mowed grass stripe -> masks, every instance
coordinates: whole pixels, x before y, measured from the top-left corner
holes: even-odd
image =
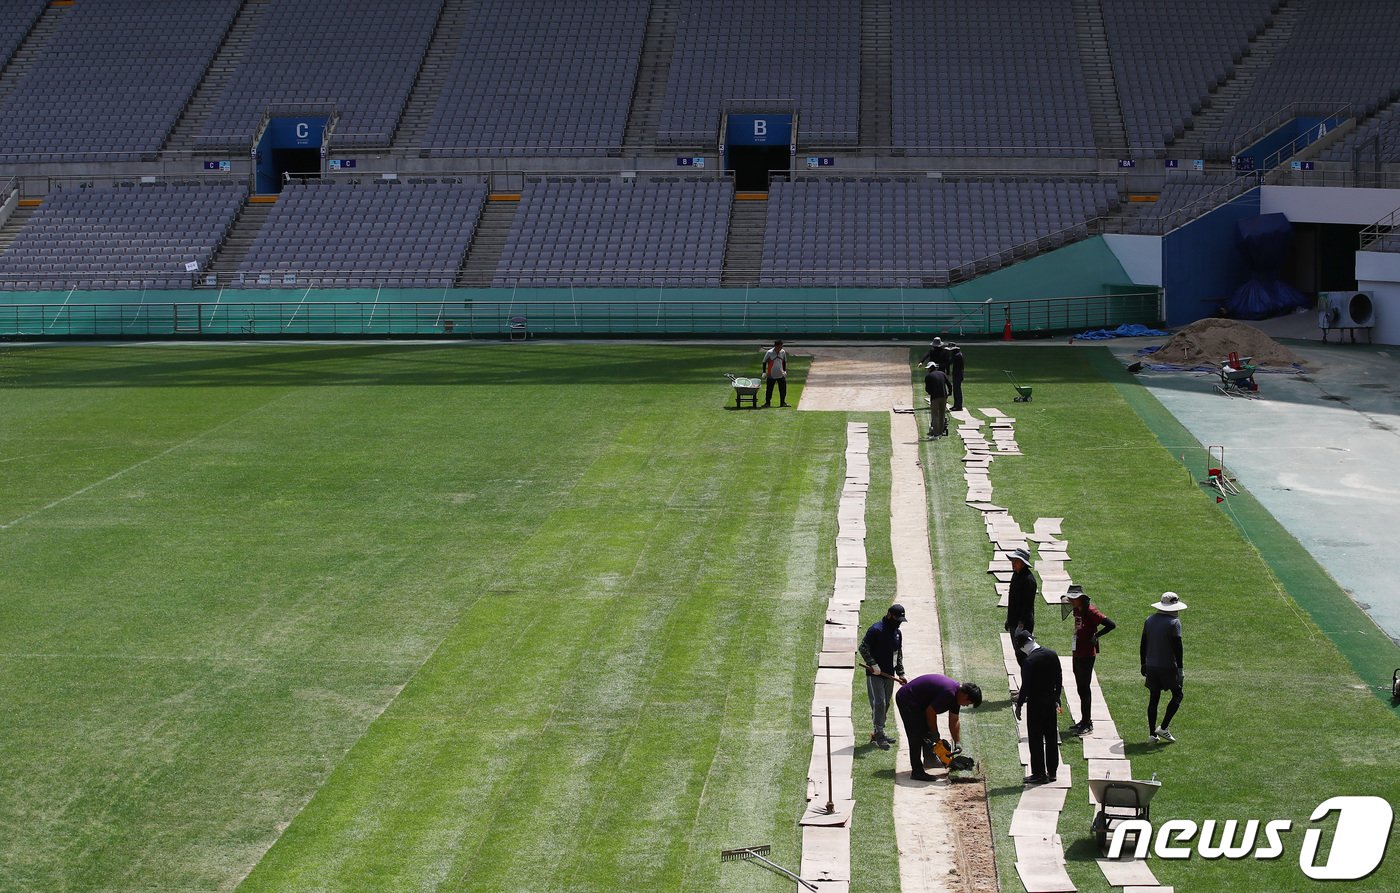
[[[794,683],[792,668],[818,648],[822,594],[784,581],[781,567],[792,561],[810,576],[834,534],[834,500],[829,459],[843,429],[839,422],[773,417],[777,438],[757,448],[748,439],[729,447],[735,416],[709,408],[699,416],[677,411],[677,428],[626,427],[498,578],[498,591],[483,602],[505,602],[504,616],[479,624],[468,616],[351,756],[399,746],[390,728],[428,712],[447,729],[458,710],[462,729],[505,726],[482,746],[508,752],[488,785],[464,803],[456,778],[446,778],[433,806],[391,796],[379,799],[379,809],[477,816],[428,841],[419,853],[396,818],[381,821],[361,844],[358,810],[337,810],[339,772],[243,886],[247,889],[334,889],[347,878],[374,877],[388,889],[422,889],[423,869],[444,889],[585,889],[670,888],[686,875],[722,890],[714,851],[722,844],[707,814],[755,813],[754,796],[770,785],[772,806],[756,812],[765,837],[778,817],[790,841],[797,837],[794,823],[805,765],[805,718],[813,669],[806,670],[806,687]],[[464,662],[481,656],[480,629],[510,630],[512,617],[536,617],[520,635],[555,642],[550,658],[521,662],[527,676],[502,685],[490,655],[511,645],[486,646],[488,665],[475,670]],[[792,524],[799,503],[815,490],[827,537],[811,536],[809,521]],[[718,751],[725,737],[766,747],[736,759]],[[577,601],[594,605],[587,615],[558,617],[557,605]],[[501,687],[488,705],[461,702],[491,687]],[[754,721],[772,731],[750,737]],[[768,555],[779,568],[755,569]]]
[[[968,353],[970,382],[988,382],[987,391],[968,390],[971,406],[998,406],[1017,417],[1016,437],[1027,455],[996,460],[991,470],[997,504],[1006,506],[1027,531],[1037,516],[1063,516],[1072,575],[1120,628],[1105,638],[1096,669],[1137,778],[1158,773],[1164,787],[1152,806],[1152,820],[1292,819],[1284,856],[1275,860],[1152,860],[1160,882],[1191,890],[1312,890],[1326,885],[1309,882],[1297,866],[1303,831],[1314,808],[1330,796],[1369,794],[1400,800],[1400,783],[1390,768],[1400,756],[1400,724],[1286,590],[1259,554],[1123,400],[1116,375],[1106,379],[1091,351],[1027,347]],[[962,504],[959,451],[928,444],[931,481],[942,481],[932,512],[941,545],[935,546],[949,668],[985,685],[990,697],[970,718],[974,744],[987,769],[1002,882],[1018,890],[1007,828],[1021,790],[1013,720],[1001,686],[1005,677],[996,635],[1004,618],[985,570],[991,551],[976,513]],[[1183,615],[1187,697],[1172,728],[1180,740],[1172,745],[1147,744],[1146,695],[1138,669],[1138,635],[1155,599],[1167,588],[1179,592],[1191,608]],[[1087,831],[1093,815],[1082,793],[1086,766],[1080,745],[1069,738],[1062,749],[1078,780],[1060,820],[1074,882],[1083,891],[1109,890],[1093,859],[1098,851]],[[1037,638],[1066,655],[1071,631],[1055,606],[1037,607]],[[1382,892],[1400,887],[1400,867],[1388,859],[1375,874],[1346,888]],[[1009,387],[993,386],[1004,367],[1035,388],[1034,403],[1011,406]]]
[[[93,491],[0,538],[7,622],[0,651],[12,656],[0,690],[6,713],[23,719],[0,732],[5,788],[25,794],[0,820],[14,831],[0,849],[0,886],[45,889],[216,889],[240,876],[337,765],[351,783],[326,787],[327,802],[386,789],[411,799],[441,790],[440,774],[460,780],[466,805],[490,801],[467,784],[510,775],[511,740],[537,744],[518,680],[500,684],[491,661],[514,642],[540,642],[540,652],[511,652],[513,662],[574,667],[556,656],[626,614],[644,618],[652,601],[689,624],[690,614],[665,604],[699,597],[739,598],[748,614],[699,615],[726,628],[710,639],[739,642],[731,616],[758,642],[745,695],[762,718],[707,732],[719,693],[679,691],[632,715],[638,741],[656,740],[644,718],[689,698],[690,733],[725,742],[703,760],[707,794],[683,812],[687,827],[745,827],[730,817],[751,789],[772,806],[752,810],[755,825],[769,834],[766,816],[800,808],[765,787],[799,792],[806,755],[790,760],[766,730],[789,725],[803,729],[809,689],[790,677],[793,663],[810,668],[824,596],[807,588],[830,568],[809,550],[834,535],[834,493],[827,476],[842,424],[802,414],[721,412],[729,394],[718,372],[748,363],[747,352],[642,348],[571,348],[539,352],[377,347],[48,351],[5,384],[6,418],[33,432],[57,405],[90,400],[104,412],[71,416],[62,438],[150,455],[149,433],[220,406],[287,393],[275,418],[242,424]],[[376,792],[337,844],[375,849],[365,828],[375,813],[404,826],[386,825],[387,859],[372,873],[344,875],[351,887],[421,889],[450,874],[455,811],[382,809]],[[383,737],[385,749],[350,747],[434,648],[480,628],[487,636],[456,656],[491,681],[470,693],[486,707],[464,715],[448,696],[369,727],[366,746]],[[591,492],[587,476],[635,421],[643,445],[648,425],[676,446],[650,462],[617,464],[627,492],[651,493],[650,499],[609,500],[605,475]],[[556,527],[590,533],[629,517],[644,542],[661,515],[673,516],[677,532],[710,526],[709,538],[674,536],[683,554],[647,551],[619,561],[624,536],[550,538]],[[833,527],[820,536],[791,512],[815,499]],[[570,704],[562,668],[540,684],[546,704]],[[554,718],[550,729],[591,729],[589,716]],[[304,873],[309,886],[336,884],[323,865]],[[23,462],[24,491],[51,473]],[[599,712],[612,696],[601,682],[585,703]],[[743,764],[745,784],[723,783],[730,759]],[[757,759],[742,757],[751,737],[770,745]],[[96,468],[54,476],[91,481]],[[522,615],[554,638],[530,636]],[[456,692],[463,677],[453,676],[436,693]],[[703,675],[682,661],[677,676]],[[614,799],[637,804],[636,789]],[[656,764],[640,750],[635,765]]]

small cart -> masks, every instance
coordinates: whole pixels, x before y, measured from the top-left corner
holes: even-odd
[[[1017,394],[1012,402],[1030,402],[1032,398],[1033,386],[1022,386],[1010,370],[1002,370],[1012,384]]]
[[[757,408],[757,395],[762,383],[762,379],[739,377],[726,372],[726,377],[733,386],[736,398],[736,408],[741,408],[745,399],[749,400],[751,408]]]
[[[1091,794],[1099,808],[1091,826],[1101,851],[1107,854],[1113,832],[1121,822],[1131,819],[1150,819],[1150,802],[1162,785],[1157,781],[1123,780],[1090,778],[1088,782]],[[1135,849],[1138,843],[1136,831],[1128,831],[1124,836],[1126,846],[1129,833],[1134,837],[1132,844]]]

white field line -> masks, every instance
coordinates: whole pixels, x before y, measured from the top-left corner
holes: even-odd
[[[117,479],[150,463],[160,459],[232,424],[288,396],[284,394],[191,437],[162,451],[55,500],[41,507],[0,525],[0,531],[5,531],[21,523]]]

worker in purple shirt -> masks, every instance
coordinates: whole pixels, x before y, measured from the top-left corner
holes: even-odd
[[[976,708],[982,701],[982,692],[976,684],[962,683],[942,674],[926,674],[913,679],[899,689],[895,696],[910,753],[912,779],[928,781],[935,777],[926,773],[923,758],[924,743],[929,745],[942,737],[937,715],[948,712],[948,728],[954,752],[960,751],[960,708],[969,706]]]

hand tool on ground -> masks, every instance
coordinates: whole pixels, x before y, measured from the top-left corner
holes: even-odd
[[[720,853],[722,862],[739,861],[758,861],[771,870],[798,882],[811,891],[819,891],[818,887],[790,871],[765,858],[771,851],[770,844],[724,850]]]
[[[857,661],[857,665],[865,670],[872,675],[888,678],[897,682],[901,685],[907,684],[907,679],[896,676],[883,672],[875,673],[871,672],[871,668],[863,663]]]

